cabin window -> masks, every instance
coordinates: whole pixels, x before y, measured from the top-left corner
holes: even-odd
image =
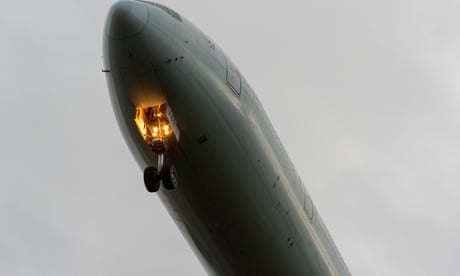
[[[141,2],[152,5],[153,6],[157,7],[161,9],[170,15],[175,19],[181,22],[182,22],[181,16],[178,13],[171,9],[167,7],[157,3],[154,3],[146,1],[138,1]]]
[[[237,96],[240,96],[241,92],[241,76],[238,70],[234,64],[227,58],[226,59],[227,75],[226,77],[227,83],[229,86]]]

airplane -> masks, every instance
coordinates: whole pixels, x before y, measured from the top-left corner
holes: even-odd
[[[143,179],[147,191],[156,193],[185,237],[209,275],[351,275],[316,209],[295,168],[279,139],[254,91],[232,61],[215,42],[180,14],[161,4],[144,1],[124,0],[112,4],[106,19],[103,40],[103,67],[114,112],[125,141],[143,173]]]

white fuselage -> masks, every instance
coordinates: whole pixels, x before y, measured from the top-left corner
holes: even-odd
[[[133,120],[137,108],[166,102],[174,114],[175,122],[179,136],[171,136],[167,141],[166,161],[173,164],[177,172],[177,188],[170,190],[161,188],[158,194],[172,217],[199,257],[209,274],[222,275],[349,275],[348,270],[321,220],[292,163],[287,155],[256,96],[244,78],[230,60],[214,42],[183,17],[166,7],[156,4],[138,1],[121,1],[113,5],[107,18],[104,40],[104,65],[114,110],[125,139],[131,151],[142,169],[156,165],[157,155],[143,140]]]

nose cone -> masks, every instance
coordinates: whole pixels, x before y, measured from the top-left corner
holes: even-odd
[[[119,1],[114,4],[111,8],[107,19],[108,35],[113,39],[125,39],[133,37],[141,33],[144,29],[147,22],[149,16],[148,9],[144,3],[133,1]]]

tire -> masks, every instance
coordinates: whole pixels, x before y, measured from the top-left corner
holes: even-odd
[[[167,190],[171,190],[176,188],[177,186],[177,173],[175,167],[171,165],[172,166],[166,167],[164,167],[162,172],[161,177],[163,185]]]
[[[160,176],[157,171],[158,170],[154,167],[151,166],[144,169],[144,183],[146,188],[148,192],[153,193],[158,191],[160,187]]]

